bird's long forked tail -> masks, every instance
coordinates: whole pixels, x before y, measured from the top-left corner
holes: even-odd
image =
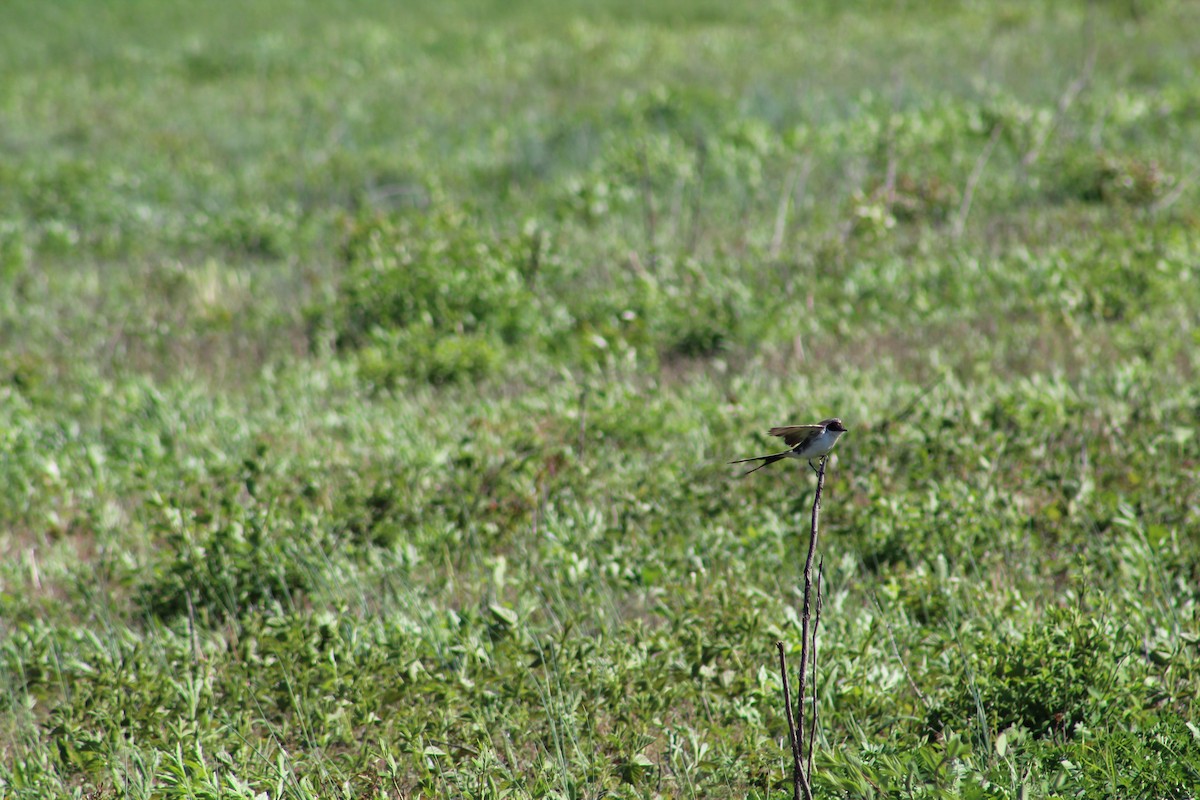
[[[744,463],[761,460],[763,463],[743,473],[740,477],[744,477],[762,468],[785,458],[791,451],[785,451],[780,453],[763,456],[737,460],[728,463],[735,464]]]

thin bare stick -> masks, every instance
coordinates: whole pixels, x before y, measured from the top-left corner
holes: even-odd
[[[685,250],[688,255],[694,255],[698,242],[699,233],[701,226],[703,192],[707,155],[707,147],[704,138],[698,138],[696,143],[695,184],[693,191],[690,217],[688,225],[688,232]]]
[[[1059,99],[1055,115],[1050,125],[1043,129],[1035,140],[1032,146],[1022,159],[1021,165],[1023,169],[1029,169],[1038,159],[1044,146],[1052,133],[1058,128],[1070,107],[1078,96],[1087,86],[1090,82],[1097,58],[1097,47],[1093,44],[1078,77],[1069,84]]]
[[[588,389],[585,385],[580,391],[579,400],[579,424],[577,450],[577,457],[582,461],[584,455],[587,430],[586,418],[587,408]]]
[[[798,720],[798,731],[804,731],[804,704],[806,681],[810,655],[810,629],[813,600],[812,594],[813,566],[818,541],[820,504],[828,456],[822,456],[817,473],[817,485],[812,510],[809,546],[804,571],[804,583],[803,606],[801,618],[802,637],[800,663],[798,671],[799,683],[797,696]],[[811,800],[811,789],[807,776],[802,774],[796,778],[798,782],[802,779],[806,800]]]
[[[529,249],[526,270],[526,281],[529,289],[536,289],[538,278],[540,273],[545,241],[544,233],[540,227],[530,236]]]
[[[30,575],[30,580],[33,585],[38,591],[42,591],[43,585],[40,576],[40,571],[38,567],[37,554],[35,549],[31,548],[27,552],[27,558]]]
[[[917,685],[912,676],[899,650],[892,627],[884,615],[884,611],[880,601],[877,595],[873,595],[873,599],[887,630],[894,653],[911,688],[927,710],[931,708],[930,702],[926,696]]]
[[[805,791],[802,787],[806,785],[806,781],[800,780],[805,777],[802,760],[802,743],[797,729],[792,706],[785,650],[785,644],[781,641],[777,641],[776,646],[778,651],[786,717],[793,760],[793,774],[794,778],[793,791],[793,800],[799,800],[803,797],[811,797],[811,789]]]
[[[817,645],[817,636],[823,604],[822,584],[823,580],[823,557],[819,560],[816,593],[816,602],[813,623],[812,645],[813,653],[811,670],[813,688],[811,705],[812,711],[807,754],[807,777],[810,787],[812,782],[813,768],[813,755],[818,725],[818,702],[816,684]]]
[[[638,152],[638,158],[642,192],[644,224],[647,241],[647,258],[651,273],[655,272],[657,267],[657,259],[656,232],[657,224],[648,159],[644,139],[639,143]]]
[[[770,260],[777,260],[781,253],[788,223],[789,213],[795,198],[797,187],[806,182],[812,167],[812,158],[807,158],[800,162],[794,162],[785,179],[778,203],[769,255]]]
[[[964,233],[966,221],[973,201],[973,196],[984,169],[1001,135],[1003,126],[998,123],[993,128],[987,143],[978,158],[969,176],[964,189],[963,196],[952,226],[952,234],[955,239],[960,239]]]
[[[900,411],[883,421],[879,428],[886,433],[893,425],[906,419],[920,402],[947,377],[947,372],[942,371],[927,383],[915,397]]]

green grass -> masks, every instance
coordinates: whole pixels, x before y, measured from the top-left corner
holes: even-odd
[[[850,428],[830,466],[822,519],[825,590],[816,687],[821,703],[816,786],[819,797],[1195,797],[1200,780],[1200,188],[1199,13],[1189,2],[853,4],[535,3],[186,4],[7,3],[0,18],[0,797],[663,797],[790,797],[790,766],[774,641],[799,648],[798,593],[814,480],[804,467],[774,467],[741,482],[727,460],[768,451],[767,426],[841,416]]]

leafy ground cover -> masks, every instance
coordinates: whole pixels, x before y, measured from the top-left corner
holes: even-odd
[[[840,415],[850,428],[830,468],[823,520],[825,603],[819,638],[817,791],[821,797],[1195,797],[1200,780],[1200,417],[1199,160],[1198,9],[1185,2],[852,4],[582,3],[354,4],[75,2],[6,4],[0,30],[0,797],[790,797],[790,764],[773,642],[798,643],[797,592],[813,480],[804,468],[766,470],[743,482],[725,461],[764,451],[767,426]]]

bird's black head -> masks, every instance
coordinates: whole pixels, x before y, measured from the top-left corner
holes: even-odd
[[[845,432],[848,430],[839,418],[833,418],[825,421],[826,428],[831,431],[840,432]]]

